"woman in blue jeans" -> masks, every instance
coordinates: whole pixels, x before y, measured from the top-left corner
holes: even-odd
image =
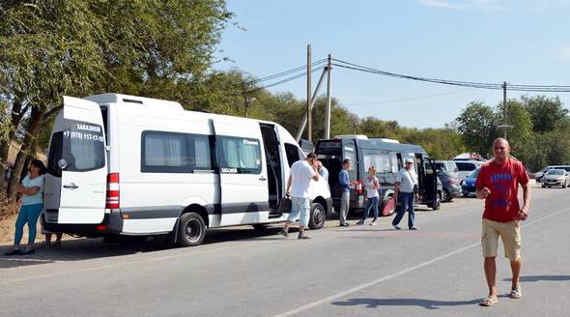
[[[370,224],[370,225],[374,225],[378,217],[379,193],[379,188],[380,188],[378,179],[376,176],[376,170],[374,166],[370,166],[368,170],[369,175],[364,181],[364,185],[367,192],[367,205],[360,220],[357,224],[361,225],[364,224],[366,219],[370,213],[370,211],[372,208],[374,213],[374,217]]]
[[[5,253],[6,255],[31,254],[35,252],[34,245],[36,234],[36,228],[37,222],[43,207],[43,196],[42,198],[44,177],[46,169],[43,163],[38,160],[33,160],[30,165],[29,172],[18,186],[17,191],[19,195],[22,195],[22,203],[15,226],[15,230],[14,247],[12,251]],[[20,244],[23,234],[23,229],[26,222],[28,226],[28,241],[27,248],[23,250],[20,249]]]

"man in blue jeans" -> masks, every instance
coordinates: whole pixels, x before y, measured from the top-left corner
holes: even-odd
[[[415,216],[414,209],[414,188],[418,183],[418,179],[413,167],[414,160],[408,157],[405,162],[405,168],[402,168],[398,174],[395,186],[395,193],[397,198],[400,202],[400,208],[397,209],[397,214],[392,223],[394,229],[398,230],[402,229],[398,225],[402,219],[407,209],[409,213],[408,218],[408,226],[409,230],[418,230],[418,228],[414,226],[414,220]]]

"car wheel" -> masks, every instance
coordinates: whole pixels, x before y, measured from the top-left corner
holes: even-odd
[[[194,212],[191,212],[184,214],[180,217],[180,221],[178,229],[178,244],[182,246],[196,246],[200,245],[203,241],[206,234],[207,228],[203,219],[200,215]]]
[[[545,188],[546,188],[546,184],[545,186],[544,184],[540,187]]]
[[[309,223],[309,228],[314,229],[319,229],[323,227],[325,223],[326,217],[326,211],[324,207],[319,203],[312,203],[311,207]]]
[[[437,193],[435,201],[431,204],[431,208],[434,210],[439,210],[441,205],[441,199],[442,193],[440,192]]]

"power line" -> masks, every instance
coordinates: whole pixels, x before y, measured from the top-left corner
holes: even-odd
[[[256,84],[262,82],[271,80],[290,75],[297,72],[306,70],[306,64],[300,66],[283,71],[276,73],[260,77],[252,80],[247,83],[249,84]],[[314,67],[318,66],[328,61],[326,60],[328,59],[321,59],[317,61],[316,61],[311,64]]]
[[[457,86],[472,88],[498,90],[503,89],[503,85],[498,83],[475,82],[450,80],[435,78],[431,78],[395,73],[360,65],[342,60],[337,59],[333,59],[336,63],[333,64],[334,66],[347,69],[386,76],[412,80]],[[511,84],[507,84],[507,90],[514,91],[537,92],[549,92],[553,93],[560,92],[570,92],[570,85],[527,85],[521,84],[515,85]]]
[[[256,91],[272,87],[289,82],[291,81],[307,75],[307,74],[306,70],[305,72],[288,77],[277,82],[266,85],[262,87],[258,87],[253,89],[248,92],[251,92]],[[321,66],[314,69],[313,69],[311,73],[314,73],[325,68],[325,66]]]

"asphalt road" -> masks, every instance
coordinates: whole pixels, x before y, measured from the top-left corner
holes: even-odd
[[[299,241],[294,233],[287,240],[278,235],[276,229],[261,233],[245,228],[219,230],[211,233],[204,245],[194,248],[167,248],[159,241],[146,242],[136,241],[109,245],[97,240],[66,241],[61,249],[40,250],[32,257],[0,257],[0,316],[328,316],[570,316],[570,189],[545,189],[534,187],[530,218],[523,223],[523,269],[521,282],[524,297],[517,301],[506,297],[510,286],[510,271],[508,260],[502,257],[498,258],[498,287],[502,296],[498,304],[488,309],[477,304],[487,293],[481,264],[480,233],[482,202],[475,199],[458,199],[452,203],[444,204],[440,213],[421,208],[417,216],[418,232],[394,231],[390,225],[391,218],[383,218],[377,226],[352,226],[342,229],[329,222],[326,229],[308,232],[314,239]]]

